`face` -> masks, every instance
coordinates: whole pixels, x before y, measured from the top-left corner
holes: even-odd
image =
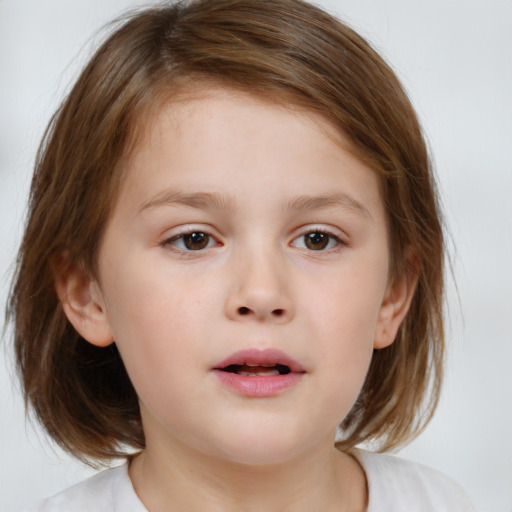
[[[129,162],[123,187],[105,232],[99,254],[99,279],[89,284],[90,302],[95,308],[94,318],[81,326],[83,336],[99,346],[115,340],[139,398],[148,447],[163,442],[232,461],[261,464],[286,461],[315,446],[332,444],[338,423],[348,414],[363,384],[374,348],[391,344],[401,319],[402,288],[389,284],[388,232],[376,174],[344,149],[346,142],[329,124],[313,114],[268,103],[248,95],[218,90],[169,105],[156,119],[146,139]]]

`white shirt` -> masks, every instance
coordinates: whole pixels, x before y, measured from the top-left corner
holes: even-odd
[[[367,512],[475,512],[463,490],[454,482],[442,474],[430,468],[392,456],[357,450],[355,455],[365,471],[368,483],[369,501]],[[128,474],[128,466],[124,465],[117,468],[104,471],[84,481],[51,498],[44,500],[26,512],[148,512],[136,494]]]

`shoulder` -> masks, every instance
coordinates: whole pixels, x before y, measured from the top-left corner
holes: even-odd
[[[147,512],[135,493],[128,474],[127,464],[113,469],[106,470],[50,498],[44,500],[25,512],[88,512],[92,511],[99,512]]]
[[[367,477],[369,494],[369,503],[368,512],[473,512],[474,510],[467,496],[459,485],[441,473],[428,467],[390,455],[378,454],[362,450],[355,450],[354,455],[365,471]]]

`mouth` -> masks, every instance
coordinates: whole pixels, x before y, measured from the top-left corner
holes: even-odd
[[[265,376],[284,375],[291,373],[291,369],[287,365],[279,364],[266,364],[256,365],[244,363],[245,364],[233,364],[219,370],[238,375],[257,377]]]
[[[216,365],[213,369],[232,373],[251,376],[260,374],[267,375],[285,375],[291,373],[305,373],[303,366],[285,353],[276,349],[267,349],[263,350],[253,349],[249,349],[236,352]]]
[[[306,373],[305,369],[297,362],[279,350],[272,349],[262,350],[251,349],[237,352],[213,367],[212,371],[223,385],[239,394],[249,397],[269,397],[277,395],[298,383]]]

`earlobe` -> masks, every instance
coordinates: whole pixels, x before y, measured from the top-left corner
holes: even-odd
[[[416,269],[416,265],[410,267],[403,275],[391,280],[388,284],[384,298],[382,302],[377,325],[374,342],[374,349],[380,349],[385,348],[391,345],[394,341],[397,335],[399,329],[409,309],[416,289],[418,278],[416,270],[412,270],[412,268]]]
[[[80,335],[92,344],[101,347],[111,344],[114,340],[106,314],[104,301],[102,293],[96,281],[92,280],[80,267],[72,262],[67,254],[62,254],[53,260],[52,267],[54,276],[55,288],[65,314],[69,321]]]

